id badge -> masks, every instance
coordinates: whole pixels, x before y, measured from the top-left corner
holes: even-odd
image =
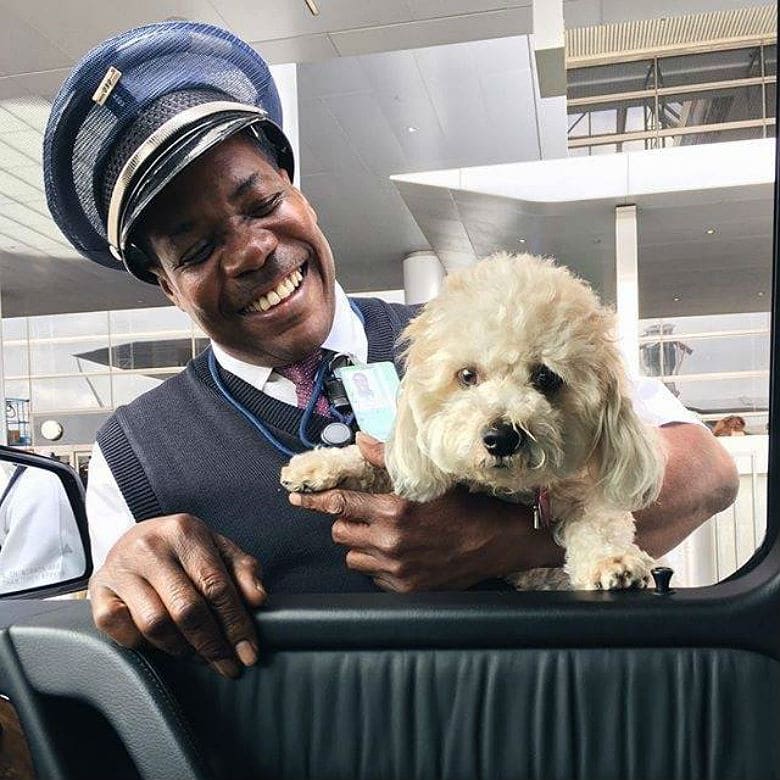
[[[382,442],[387,441],[393,426],[396,412],[396,400],[400,382],[394,364],[390,362],[380,362],[359,366],[346,366],[336,369],[335,374],[342,382],[358,424],[361,430]]]

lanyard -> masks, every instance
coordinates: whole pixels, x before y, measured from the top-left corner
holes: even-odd
[[[211,349],[208,356],[208,365],[211,376],[216,386],[228,404],[238,412],[277,450],[288,457],[292,457],[297,454],[279,441],[255,414],[234,398],[219,376],[216,359]],[[306,430],[311,419],[315,405],[322,391],[329,365],[328,359],[323,361],[316,374],[313,391],[300,422],[298,431],[299,439],[304,446],[313,450],[317,445],[307,438]],[[362,313],[355,303],[350,299],[350,306],[363,325],[365,321]],[[336,412],[340,424],[347,426],[351,423],[353,415],[346,417]]]

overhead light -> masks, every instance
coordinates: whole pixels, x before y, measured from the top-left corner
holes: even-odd
[[[712,235],[716,233],[716,232],[715,228],[710,227],[705,230],[705,233],[708,235]]]
[[[675,296],[674,299],[673,297],[674,302],[679,302],[681,300],[680,297]]]
[[[526,239],[524,238],[520,238],[519,237],[518,242],[522,244],[526,243]]]
[[[319,16],[320,12],[319,8],[316,4],[315,0],[304,0],[307,6],[312,15]]]
[[[408,133],[416,133],[418,130],[418,128],[414,126],[408,126],[406,129]]]
[[[760,291],[757,293],[758,297],[763,297],[765,293],[762,291]]]

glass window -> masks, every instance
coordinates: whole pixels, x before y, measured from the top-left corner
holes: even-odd
[[[654,68],[652,59],[634,62],[616,63],[600,66],[570,69],[567,73],[568,84],[567,95],[570,99],[650,89],[654,89]]]
[[[618,151],[626,152],[637,151],[642,151],[654,148],[655,139],[651,138],[646,139],[621,142],[618,145]]]
[[[183,331],[190,332],[192,327],[191,321],[187,314],[172,306],[116,311],[110,312],[111,334],[138,334],[175,331]]]
[[[30,408],[29,399],[30,391],[28,381],[5,381],[5,417],[7,429],[7,439],[9,444],[13,446],[28,446],[32,443],[30,423]]]
[[[27,379],[16,379],[14,380],[6,379],[5,384],[5,396],[8,398],[21,398],[29,400],[30,392],[29,383]]]
[[[773,44],[764,47],[764,68],[766,76],[777,74],[776,62],[777,62],[777,44]]]
[[[29,317],[30,339],[37,339],[104,335],[108,333],[108,320],[106,312],[89,312],[87,313]]]
[[[114,403],[115,407],[130,403],[132,401],[143,393],[152,389],[162,383],[168,377],[165,375],[159,375],[149,376],[141,374],[113,374],[111,378],[113,383]]]
[[[693,145],[757,139],[764,137],[764,131],[762,126],[751,127],[728,130],[709,131],[667,136],[660,139],[661,148],[668,148]]]
[[[728,331],[765,330],[768,338],[770,323],[770,312],[745,312],[747,313],[673,317],[666,317],[662,320],[640,320],[640,335],[652,335],[659,332],[659,328],[663,325],[672,330],[663,330],[664,334],[671,333],[678,335],[683,334],[696,334]]]
[[[714,124],[763,118],[763,101],[760,84],[751,86],[728,88],[670,95],[659,95],[659,121],[661,129]]]
[[[32,410],[37,414],[55,411],[103,409],[111,408],[110,385],[110,378],[106,376],[97,376],[91,377],[67,377],[51,379],[31,379],[32,395]]]
[[[61,341],[40,342],[32,341],[30,345],[30,374],[36,376],[58,374],[80,374],[100,372],[105,372],[109,369],[107,337],[93,339],[81,339],[77,341]]]
[[[676,374],[691,374],[765,370],[769,370],[769,339],[766,335],[754,336],[745,335],[702,339],[676,340],[665,342],[665,359],[668,351]],[[677,360],[673,361],[676,354]]]
[[[3,364],[5,376],[10,377],[22,377],[28,375],[28,351],[26,342],[20,343],[4,343],[3,348]]]
[[[685,406],[701,414],[714,415],[719,414],[728,415],[743,412],[766,412],[768,408],[768,395],[769,385],[767,377],[753,377],[726,379],[693,380],[677,377],[673,380],[665,381],[667,386]]]
[[[158,368],[181,367],[185,366],[192,357],[192,338],[188,333],[180,337],[132,336],[117,337],[114,333],[112,337],[113,342],[111,363],[114,369],[129,370]]]
[[[718,51],[659,58],[658,63],[658,87],[680,86],[739,79],[761,76],[760,47],[751,47],[731,50]]]
[[[573,107],[569,116],[569,137],[583,137],[609,134],[646,131],[653,128],[653,123],[651,109],[654,104],[654,99],[591,104]]]
[[[594,145],[590,147],[591,151],[591,155],[615,153],[617,150],[616,144],[612,143],[610,144],[604,144]]]
[[[777,112],[776,109],[776,91],[775,84],[770,84],[765,87],[766,93],[766,117],[776,117]]]
[[[27,339],[27,317],[20,317],[18,318],[7,318],[2,320],[3,336],[4,341]]]

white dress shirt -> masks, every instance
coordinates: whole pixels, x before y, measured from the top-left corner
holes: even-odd
[[[121,535],[136,523],[100,449],[95,442],[90,463],[86,501],[95,570],[101,566],[110,548]],[[640,377],[632,383],[633,401],[640,418],[650,425],[658,426],[674,422],[699,423],[698,419],[675,398],[659,380]],[[367,338],[362,322],[352,309],[342,288],[336,284],[336,305],[333,326],[322,347],[351,355],[363,363],[367,361],[368,347]],[[297,406],[295,386],[292,382],[269,368],[245,363],[228,354],[212,341],[211,347],[220,366],[262,392],[291,405]]]

